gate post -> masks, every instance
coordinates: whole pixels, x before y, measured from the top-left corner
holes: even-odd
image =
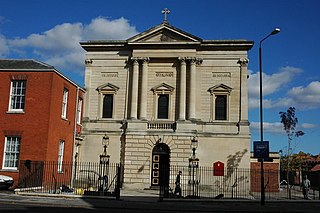
[[[115,188],[115,195],[117,200],[121,199],[120,198],[120,190],[121,182],[120,184],[121,180],[120,176],[121,168],[121,167],[118,163],[117,168],[117,178]]]

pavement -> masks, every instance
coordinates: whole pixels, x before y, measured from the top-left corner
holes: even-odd
[[[21,205],[45,206],[58,207],[62,207],[88,209],[107,209],[111,211],[131,212],[142,212],[146,211],[155,212],[239,212],[299,212],[303,213],[312,212],[320,213],[320,200],[296,200],[274,201],[266,201],[265,205],[261,205],[260,201],[254,200],[231,200],[223,199],[219,200],[209,199],[187,199],[183,198],[179,199],[171,199],[167,198],[160,201],[159,198],[158,191],[148,190],[133,190],[125,189],[121,191],[121,196],[119,200],[117,200],[113,197],[107,197],[103,196],[99,197],[93,196],[80,196],[68,194],[54,194],[32,193],[26,193],[22,192],[18,193],[14,193],[11,191],[4,192],[0,190],[0,208],[2,204]]]

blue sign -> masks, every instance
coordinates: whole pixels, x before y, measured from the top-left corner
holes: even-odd
[[[264,142],[258,141],[254,141],[254,158],[263,159],[269,159],[269,141],[262,141]]]

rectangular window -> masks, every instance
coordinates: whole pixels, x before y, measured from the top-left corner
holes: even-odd
[[[4,155],[3,168],[6,169],[18,169],[19,158],[20,156],[20,148],[21,138],[19,137],[5,137],[5,144]]]
[[[62,172],[63,157],[64,151],[64,141],[60,141],[59,144],[58,159],[58,172]]]
[[[66,118],[67,116],[67,108],[68,94],[68,90],[66,89],[65,88],[63,94],[62,109],[62,118]]]
[[[102,118],[112,118],[113,114],[113,94],[105,94],[103,98],[103,109]]]
[[[158,100],[158,119],[168,119],[169,115],[169,94],[160,94]]]
[[[24,111],[25,105],[26,84],[26,81],[24,80],[15,80],[11,81],[10,95],[9,104],[9,111]]]
[[[81,124],[81,120],[82,110],[82,102],[83,102],[82,98],[79,98],[77,108],[77,124]]]
[[[215,120],[227,120],[227,95],[217,95],[215,101]]]

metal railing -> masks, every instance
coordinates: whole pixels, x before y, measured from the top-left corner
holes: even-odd
[[[57,162],[31,161],[20,161],[19,176],[17,190],[21,191],[30,192],[56,194],[64,194],[87,195],[95,195],[114,196],[119,199],[120,193],[120,164],[104,164],[88,162],[79,162],[75,163],[71,162],[63,162],[62,164]],[[101,173],[101,171],[107,171],[107,173]]]
[[[199,167],[194,169],[189,167],[171,166],[170,170],[163,168],[163,172],[169,171],[169,183],[160,186],[159,199],[172,198],[213,199],[235,199],[260,200],[261,194],[260,180],[261,174],[260,170],[246,169],[237,168],[220,170],[216,173],[212,167]],[[265,184],[265,196],[266,200],[304,199],[301,186],[297,184],[289,186],[290,187],[291,197],[288,196],[287,189],[288,185],[280,182],[280,172],[277,170],[264,170]],[[314,180],[309,191],[309,200],[319,200],[319,188],[316,182],[320,180],[320,173],[314,173],[309,175],[312,180]],[[175,192],[176,184],[176,177],[179,171],[183,172],[180,178],[181,197]]]

